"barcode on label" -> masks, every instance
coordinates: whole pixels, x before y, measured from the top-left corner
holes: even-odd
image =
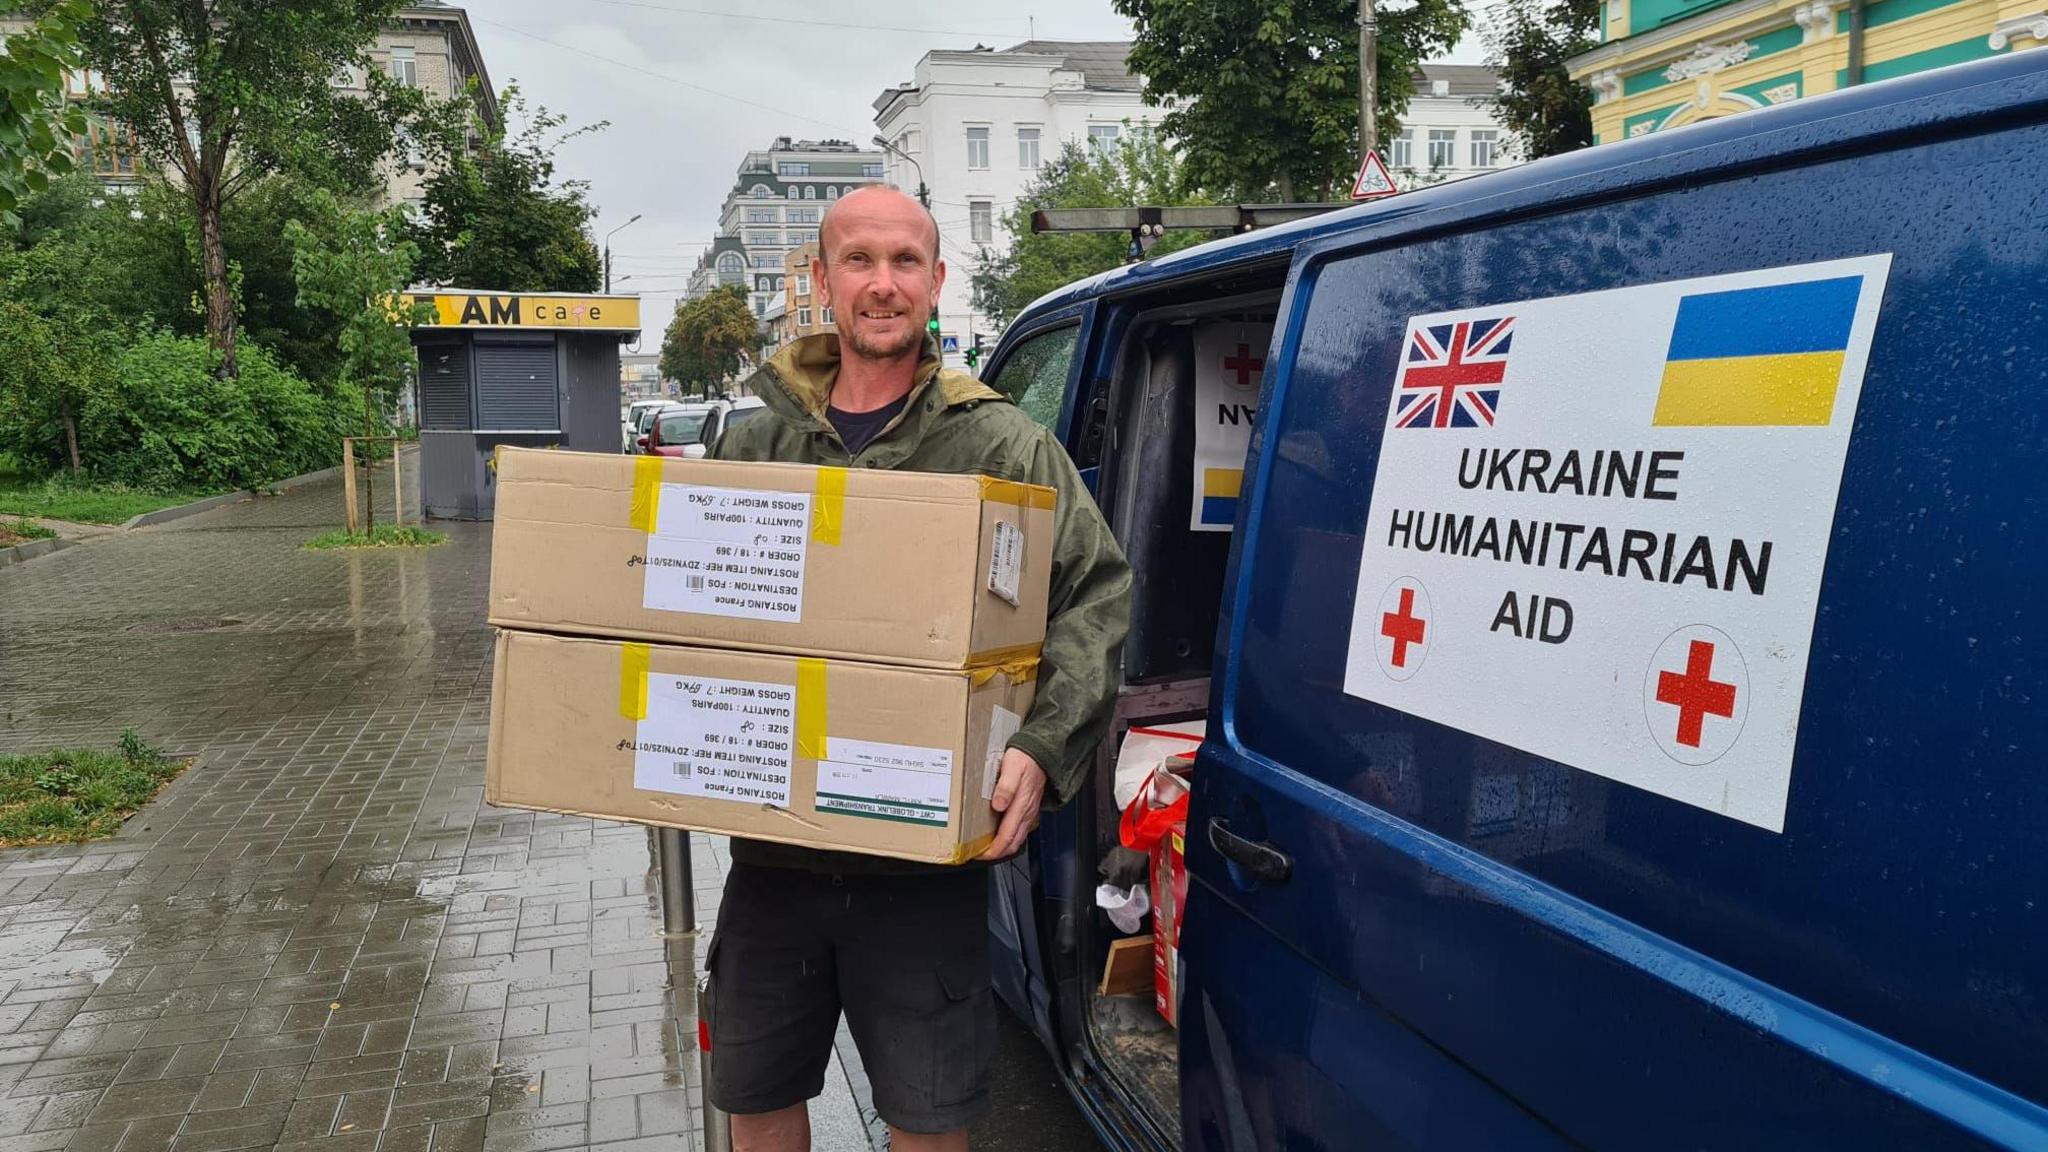
[[[671,774],[680,779],[689,779],[692,775],[692,764],[687,761],[671,761]]]
[[[705,587],[705,576],[693,573],[684,575],[684,586],[691,591],[702,591]]]

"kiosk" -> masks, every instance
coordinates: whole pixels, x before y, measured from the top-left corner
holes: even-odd
[[[619,344],[639,339],[640,311],[638,296],[501,293],[462,289],[421,290],[411,298],[433,304],[435,320],[411,331],[419,365],[420,479],[425,516],[446,519],[490,520],[494,505],[494,452],[500,444],[614,453],[621,449]]]

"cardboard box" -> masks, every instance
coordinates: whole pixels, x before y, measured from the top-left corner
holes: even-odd
[[[1030,706],[1037,664],[1031,661],[971,670],[930,670],[779,655],[505,631],[498,634],[485,798],[490,804],[661,825],[936,863],[960,863],[984,851],[999,821],[989,804],[1000,754]]]
[[[1153,943],[1155,1007],[1171,1026],[1178,1027],[1179,979],[1178,941],[1188,884],[1184,855],[1185,824],[1176,823],[1153,851],[1151,869],[1154,938]]]
[[[1053,490],[971,476],[505,448],[499,454],[489,617],[497,626],[948,668],[990,665],[1036,655],[1044,634],[1053,537]]]

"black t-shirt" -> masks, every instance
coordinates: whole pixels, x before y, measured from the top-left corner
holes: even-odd
[[[906,405],[908,394],[872,412],[854,413],[844,411],[835,406],[828,407],[828,419],[841,438],[851,456],[857,456]]]

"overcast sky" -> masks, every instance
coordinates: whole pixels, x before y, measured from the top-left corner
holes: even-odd
[[[531,102],[567,116],[574,126],[608,120],[608,130],[567,142],[557,153],[558,176],[588,181],[598,237],[639,213],[643,218],[613,236],[614,291],[643,294],[643,350],[652,351],[699,255],[716,230],[720,208],[745,151],[766,147],[777,136],[867,141],[874,135],[872,101],[884,88],[910,80],[918,58],[932,49],[1001,48],[1029,38],[1091,40],[1129,38],[1130,26],[1103,0],[1034,0],[1025,6],[977,0],[895,0],[888,4],[827,0],[466,0],[490,78],[498,88],[516,80]],[[1477,63],[1479,47],[1468,41],[1450,59]]]

